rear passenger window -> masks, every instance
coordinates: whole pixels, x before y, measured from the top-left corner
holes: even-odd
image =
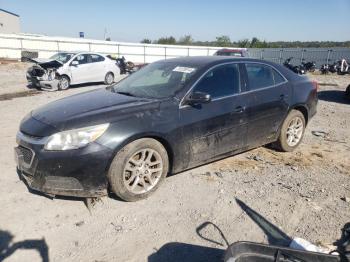
[[[99,55],[91,54],[91,58],[92,62],[100,62],[105,60],[104,57],[103,57]]]
[[[272,68],[266,65],[249,63],[250,64],[246,64],[246,68],[248,77],[249,87],[250,90],[255,90],[266,87],[272,86],[276,83],[274,83],[274,78]]]
[[[236,64],[230,64],[226,65],[219,66],[208,72],[199,82],[193,90],[210,94],[213,99],[217,98],[235,94],[240,92],[240,81],[239,66]]]
[[[274,80],[275,85],[277,85],[281,83],[285,82],[285,79],[281,76],[282,75],[275,70],[273,69],[272,68]]]

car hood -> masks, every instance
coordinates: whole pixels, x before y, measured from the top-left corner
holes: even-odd
[[[159,107],[159,103],[158,100],[140,98],[123,95],[113,92],[108,88],[103,89],[99,89],[71,96],[52,102],[33,111],[31,116],[39,122],[44,123],[53,127],[59,131],[100,124],[113,122],[127,118],[132,114],[155,109]]]

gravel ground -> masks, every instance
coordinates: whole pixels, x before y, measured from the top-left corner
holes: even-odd
[[[282,153],[263,147],[207,165],[168,177],[158,191],[148,199],[133,203],[128,203],[107,197],[88,205],[80,199],[64,198],[49,199],[41,195],[28,192],[26,187],[18,178],[13,157],[15,137],[21,118],[34,108],[60,98],[102,86],[82,86],[62,92],[40,92],[31,96],[0,99],[0,111],[2,118],[0,125],[0,183],[3,187],[0,191],[0,260],[5,257],[5,261],[40,261],[48,256],[51,261],[219,261],[227,244],[213,225],[221,230],[229,243],[237,241],[249,241],[284,244],[247,215],[255,211],[288,236],[304,238],[314,243],[331,244],[340,238],[342,227],[350,221],[350,162],[349,158],[350,144],[350,103],[343,98],[343,92],[350,81],[350,76],[311,76],[326,85],[320,87],[318,113],[309,124],[302,144],[294,153]],[[0,65],[0,96],[6,93],[24,91],[26,84],[24,76],[26,65],[20,64]]]

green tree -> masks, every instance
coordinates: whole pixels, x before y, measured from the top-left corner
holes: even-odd
[[[178,44],[185,45],[192,45],[194,40],[193,39],[191,35],[186,35],[182,37],[181,37],[178,42]]]
[[[250,43],[249,39],[241,39],[243,40],[239,40],[237,44],[238,44],[238,47],[245,48],[249,47]]]
[[[176,43],[176,39],[172,36],[168,37],[162,37],[157,40],[157,44],[164,44],[175,45]]]
[[[224,35],[216,37],[216,45],[222,47],[228,47],[232,45],[231,41],[229,37],[230,36]]]
[[[146,38],[144,39],[139,43],[150,44],[153,42],[149,39]]]
[[[250,43],[250,48],[258,48],[259,44],[260,46],[260,41],[257,37],[253,37]]]

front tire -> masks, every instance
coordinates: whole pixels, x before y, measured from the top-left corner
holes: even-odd
[[[122,199],[126,201],[135,201],[147,198],[151,194],[158,188],[168,172],[169,168],[169,161],[167,152],[160,142],[154,139],[144,138],[131,142],[118,152],[114,158],[107,174],[110,186],[113,192]]]
[[[105,77],[104,83],[107,85],[112,85],[114,81],[114,74],[110,72],[108,72]]]
[[[69,88],[70,86],[70,80],[67,76],[63,75],[59,77],[58,90],[65,90]]]
[[[304,133],[306,124],[304,115],[299,111],[297,110],[291,110],[287,117],[285,119],[283,123],[281,128],[279,137],[277,141],[276,142],[277,147],[282,151],[286,152],[290,152],[294,150],[300,143],[302,140]]]

